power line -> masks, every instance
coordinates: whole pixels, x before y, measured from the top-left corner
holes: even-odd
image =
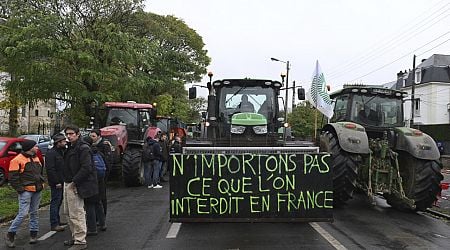
[[[449,5],[450,3],[448,3],[447,0],[444,0],[435,5],[424,12],[420,15],[416,17],[415,16],[413,21],[417,22],[413,25],[413,27],[421,23],[425,22],[426,23],[421,25],[423,26],[424,25],[431,20],[433,20],[437,17],[430,19],[433,15],[440,11]],[[392,41],[396,40],[397,38],[402,36],[405,32],[411,32],[411,29],[406,29],[406,27],[410,26],[409,22],[408,24],[399,29],[398,31],[403,31],[402,33],[398,33],[394,38],[390,39],[387,43],[383,45],[383,44],[377,47],[370,52],[367,53],[362,56],[351,59],[348,63],[344,64],[342,64],[331,71],[330,75],[334,75],[336,72],[340,71],[340,68],[344,68],[348,67],[352,65],[371,54],[372,52],[376,51]],[[420,17],[437,6],[438,9],[431,14],[420,20],[417,19],[420,18]],[[377,43],[373,44],[375,45],[380,44],[378,43],[385,41],[381,38]],[[447,2],[444,6],[439,7],[439,5],[443,2]],[[447,8],[444,12],[439,14],[438,16],[439,16],[447,11],[448,10]],[[367,52],[369,49],[364,50]]]
[[[360,68],[368,64],[365,63],[370,62],[373,58],[369,57],[358,63],[357,67],[352,67],[343,71],[335,73],[335,74],[330,77],[333,78],[333,79],[343,75],[355,69]],[[421,30],[415,33],[408,36],[403,37],[403,39],[397,41],[400,42],[404,40],[408,40],[414,37],[433,26],[437,23],[450,16],[450,13],[447,15]],[[390,51],[394,49],[399,45],[401,45],[399,42],[396,46],[392,47],[387,47],[380,51],[377,55],[378,56],[383,55]]]
[[[412,51],[398,58],[393,61],[375,69],[361,76],[349,81],[350,82],[352,82],[359,79],[378,71],[400,60],[408,56],[411,56],[412,53],[424,47],[429,44],[446,35],[449,33],[450,33],[450,31],[449,31],[427,43]],[[417,55],[418,56],[420,56],[432,50],[433,49],[438,47],[444,44],[449,41],[450,41],[450,38],[443,42],[427,50],[422,53]]]

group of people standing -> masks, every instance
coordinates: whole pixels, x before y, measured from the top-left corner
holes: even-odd
[[[59,213],[61,206],[68,219],[68,223],[71,233],[71,239],[64,241],[64,245],[68,246],[72,249],[87,249],[86,236],[97,235],[98,230],[105,231],[106,227],[105,219],[107,210],[106,187],[106,179],[111,168],[111,149],[101,136],[100,130],[91,130],[89,138],[83,139],[79,129],[76,125],[68,125],[64,131],[65,135],[59,134],[53,136],[54,146],[48,150],[45,159],[48,180],[51,190],[50,219],[51,230],[59,232],[64,230],[65,223],[61,221]],[[16,156],[10,163],[10,184],[19,193],[19,211],[8,230],[6,237],[6,246],[15,248],[15,237],[19,227],[29,212],[30,218],[30,244],[37,244],[37,236],[39,228],[38,211],[42,190],[44,186],[43,167],[36,155],[37,149],[36,142],[27,139],[22,143],[22,153]],[[102,156],[107,169],[105,175],[99,175],[93,161],[93,156],[96,152]]]
[[[155,188],[157,189],[162,188],[161,181],[164,181],[164,175],[169,171],[168,166],[169,153],[181,153],[181,140],[179,136],[175,135],[173,141],[169,142],[166,133],[159,132],[153,137],[155,138],[149,137],[147,138],[143,148],[142,159],[144,170],[144,177],[145,185],[149,188]]]

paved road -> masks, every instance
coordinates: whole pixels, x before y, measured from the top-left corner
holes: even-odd
[[[132,188],[112,187],[109,191],[110,202],[108,217],[108,231],[100,232],[98,236],[88,237],[88,243],[89,249],[300,249],[433,249],[450,249],[450,224],[446,222],[421,214],[407,213],[400,212],[390,208],[382,199],[377,199],[378,206],[369,205],[364,196],[358,196],[350,202],[346,208],[335,209],[334,213],[335,223],[225,223],[173,224],[169,222],[168,184],[162,189],[149,189],[142,187]],[[22,229],[19,233],[16,249],[66,249],[61,242],[70,237],[68,231],[53,234],[48,239],[48,209],[44,208],[40,213],[41,227],[39,235],[41,241],[35,246],[28,245],[28,237],[26,229]],[[3,224],[0,230],[3,236],[8,226]],[[3,238],[0,249],[4,249]]]

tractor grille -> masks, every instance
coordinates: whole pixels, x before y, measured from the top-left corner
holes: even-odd
[[[287,154],[310,153],[319,153],[319,147],[183,147],[183,154],[238,154],[243,154],[250,153],[259,154],[257,153],[264,154]]]

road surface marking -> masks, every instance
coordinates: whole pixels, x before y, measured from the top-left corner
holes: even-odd
[[[50,231],[48,232],[39,238],[38,237],[38,241],[42,241],[47,239],[48,238],[52,236],[56,233],[58,232],[55,231]]]
[[[320,234],[336,249],[343,250],[348,248],[345,247],[337,240],[332,236],[324,229],[314,222],[309,223],[311,226],[312,227]]]
[[[166,236],[166,238],[176,238],[179,231],[182,223],[172,223],[172,224]]]

